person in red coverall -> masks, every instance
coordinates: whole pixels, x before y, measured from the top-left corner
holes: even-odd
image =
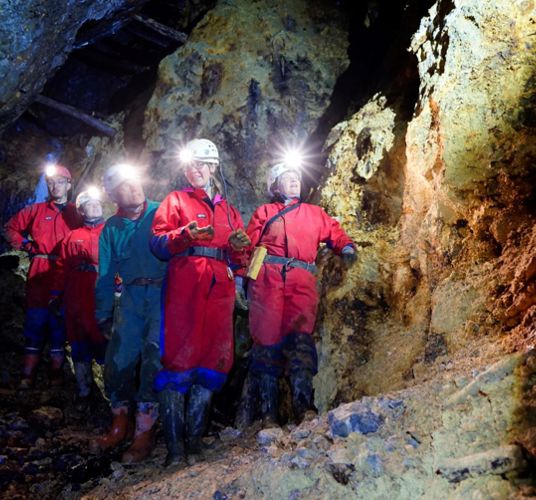
[[[171,192],[162,202],[154,217],[151,248],[158,257],[170,260],[164,287],[161,350],[163,368],[155,378],[155,388],[159,393],[168,453],[166,464],[179,463],[185,457],[184,443],[188,455],[200,454],[201,438],[206,426],[212,393],[221,389],[233,364],[233,330],[232,317],[235,298],[235,286],[231,262],[243,264],[244,249],[249,244],[239,212],[223,198],[217,187],[214,176],[219,160],[217,148],[210,140],[198,139],[190,142],[186,147],[185,176],[190,186],[184,190]],[[185,412],[185,394],[187,403]]]
[[[106,340],[100,332],[95,317],[95,285],[97,277],[98,262],[99,237],[104,225],[103,211],[100,191],[94,186],[76,196],[76,206],[83,219],[83,226],[74,230],[62,241],[60,255],[57,261],[58,272],[57,276],[58,284],[56,288],[63,293],[67,338],[71,346],[71,353],[78,390],[77,408],[81,411],[88,408],[93,384],[92,369],[92,360],[95,359],[98,364],[103,364],[106,346]]]
[[[25,353],[22,377],[19,388],[28,389],[34,386],[37,368],[44,345],[48,339],[50,349],[49,384],[58,386],[63,382],[62,369],[65,357],[64,351],[65,335],[64,321],[61,315],[49,309],[49,304],[59,293],[54,287],[57,270],[56,261],[59,255],[61,240],[73,230],[81,225],[81,219],[74,204],[68,202],[68,193],[71,188],[72,178],[68,169],[59,165],[50,165],[46,171],[46,180],[49,193],[49,201],[34,204],[24,208],[8,221],[5,228],[6,238],[14,249],[27,251],[31,260],[28,272],[26,290],[26,311],[24,328],[25,344]]]
[[[318,298],[315,261],[320,244],[324,243],[349,264],[356,260],[356,251],[352,241],[336,221],[320,207],[300,201],[301,175],[299,169],[283,164],[276,164],[268,173],[268,189],[273,202],[261,206],[254,212],[246,231],[251,241],[251,247],[264,246],[267,252],[257,278],[248,282],[248,290],[250,329],[254,344],[251,352],[250,369],[252,376],[257,377],[264,426],[277,425],[278,415],[278,378],[288,373],[291,388],[294,417],[299,422],[314,413],[312,380],[317,371],[317,354],[312,335],[317,312]]]

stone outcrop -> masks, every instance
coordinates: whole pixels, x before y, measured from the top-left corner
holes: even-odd
[[[218,459],[209,449],[204,462],[191,467],[149,475],[138,471],[137,477],[121,478],[111,478],[87,494],[92,498],[105,498],[112,493],[138,498],[148,495],[159,498],[177,495],[187,496],[202,491],[205,496],[215,498],[402,498],[486,498],[531,497],[536,491],[526,476],[530,466],[527,460],[527,452],[535,443],[536,422],[530,412],[531,387],[536,375],[535,354],[531,352],[526,355],[511,355],[496,363],[471,372],[458,373],[449,380],[438,380],[375,398],[369,397],[339,407],[298,427],[290,426],[284,429],[266,429],[258,433],[257,441],[244,437],[234,442],[234,448]]]
[[[233,2],[219,2],[194,29],[187,44],[161,62],[156,87],[145,113],[144,134],[146,141],[146,154],[156,162],[152,176],[162,178],[162,184],[154,189],[160,195],[166,193],[178,170],[177,157],[181,143],[195,136],[208,137],[219,146],[226,174],[234,186],[234,201],[247,216],[264,199],[266,167],[277,159],[286,144],[299,143],[315,130],[329,103],[336,80],[348,65],[345,23],[338,11],[318,2],[279,2],[237,0]]]
[[[400,103],[378,93],[349,120],[334,127],[327,141],[326,179],[320,190],[320,203],[338,217],[360,247],[360,259],[356,268],[341,274],[335,263],[325,266],[323,281],[325,296],[318,325],[322,364],[316,383],[318,404],[323,409],[334,403],[403,386],[414,379],[422,379],[478,356],[498,356],[501,338],[513,350],[534,344],[534,276],[533,239],[534,215],[530,200],[534,194],[533,167],[536,154],[534,111],[536,52],[531,37],[536,12],[534,2],[456,2],[441,0],[434,4],[412,39],[410,49],[418,59],[419,95],[411,121],[404,121]]]
[[[47,81],[65,61],[73,46],[78,30],[85,22],[102,19],[117,10],[128,6],[132,7],[136,2],[124,0],[93,0],[82,2],[75,0],[56,0],[13,2],[9,0],[1,0],[0,5],[2,20],[0,27],[0,79],[3,83],[0,87],[0,130],[21,114],[41,91]]]

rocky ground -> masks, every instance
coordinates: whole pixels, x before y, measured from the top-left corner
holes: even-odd
[[[62,389],[48,390],[44,373],[40,374],[36,390],[22,393],[13,389],[20,356],[15,352],[2,358],[3,384],[0,411],[0,438],[3,450],[0,459],[0,480],[4,498],[207,498],[220,499],[243,498],[498,498],[527,498],[536,495],[536,478],[529,473],[536,463],[536,427],[535,412],[536,352],[510,355],[493,364],[440,371],[429,381],[404,390],[344,404],[297,427],[291,424],[277,429],[261,429],[256,424],[242,433],[230,427],[213,426],[205,441],[206,450],[203,459],[196,463],[164,469],[165,448],[161,434],[153,458],[138,466],[123,466],[118,461],[121,450],[100,456],[89,454],[87,441],[107,425],[106,402],[97,400],[91,413],[81,414],[75,411],[72,398],[74,384],[68,368],[66,386]]]

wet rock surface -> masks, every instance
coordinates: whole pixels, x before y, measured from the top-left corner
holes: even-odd
[[[532,41],[526,42],[535,18],[534,2],[496,3],[438,1],[433,5],[412,37],[411,50],[417,58],[419,92],[412,117],[405,114],[404,93],[395,98],[388,88],[372,96],[352,117],[333,128],[324,146],[328,155],[325,176],[317,194],[321,205],[338,218],[360,247],[358,263],[352,270],[342,271],[333,259],[326,262],[322,277],[322,300],[317,326],[320,353],[320,371],[315,381],[316,403],[323,410],[341,402],[402,387],[469,364],[478,358],[496,359],[504,352],[534,347],[534,211],[530,200],[534,198],[533,168],[536,155],[533,124],[525,118],[534,114],[534,82],[535,52]],[[507,66],[500,61],[503,56],[510,61]]]

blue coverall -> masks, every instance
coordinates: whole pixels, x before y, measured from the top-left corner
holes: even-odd
[[[98,322],[114,317],[114,330],[106,352],[104,375],[105,388],[113,407],[127,406],[129,402],[150,403],[158,401],[153,388],[154,377],[161,368],[160,357],[160,346],[161,288],[167,264],[154,256],[149,247],[152,221],[159,203],[147,199],[144,213],[136,220],[131,220],[119,212],[107,220],[99,240],[99,275],[96,286],[96,318]],[[114,313],[114,295],[116,274],[122,279],[123,287],[119,302],[118,308]],[[139,384],[137,387],[137,369],[140,363]]]

